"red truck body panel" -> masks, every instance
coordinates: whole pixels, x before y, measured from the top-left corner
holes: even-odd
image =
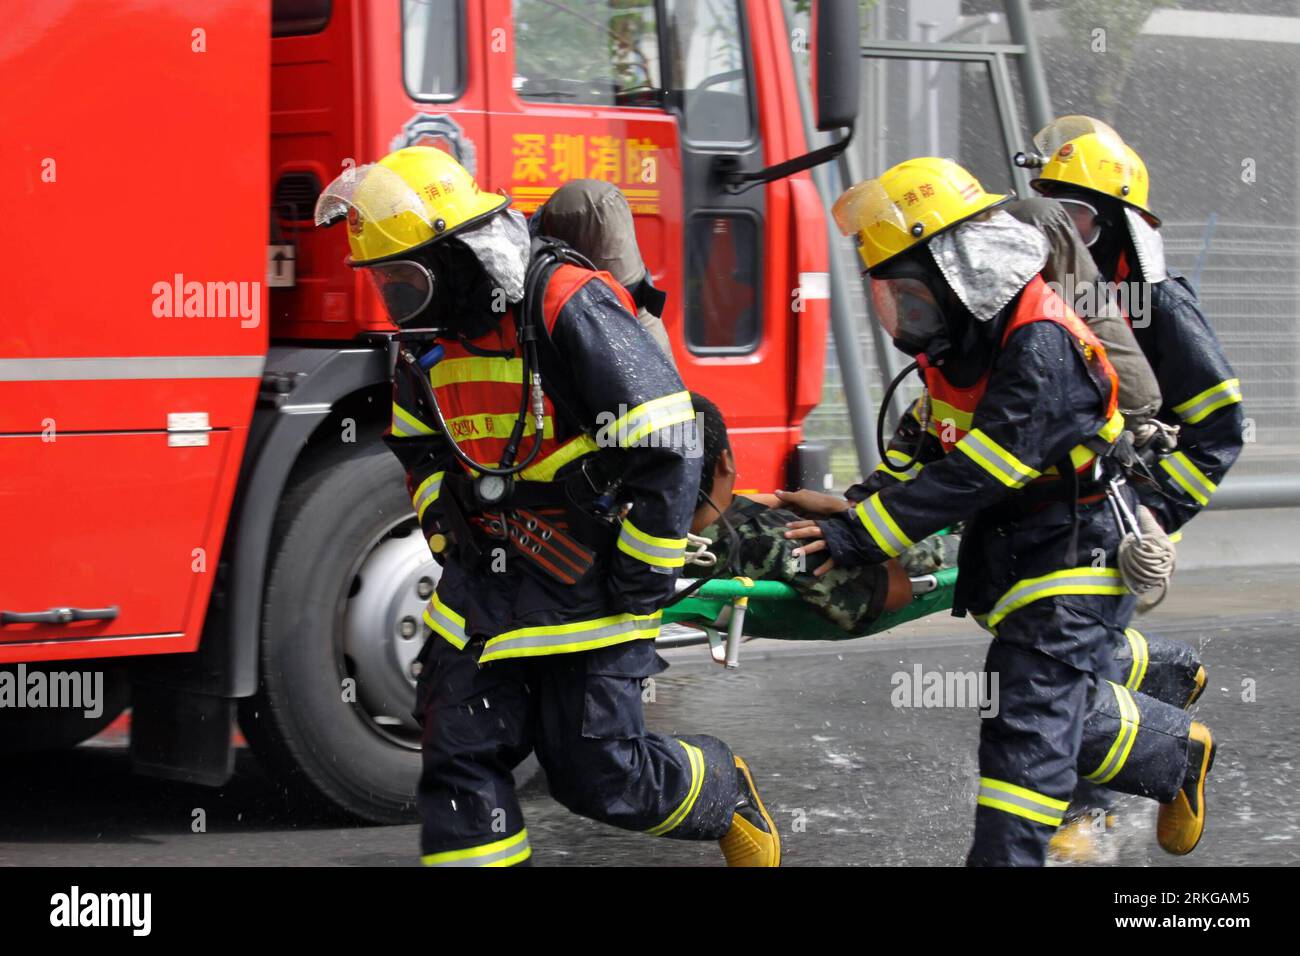
[[[7,11],[0,46],[0,174],[9,184],[2,250],[7,275],[0,341],[0,503],[5,532],[0,552],[0,610],[37,611],[57,606],[122,608],[117,620],[66,625],[9,625],[0,630],[0,662],[187,651],[197,648],[267,345],[265,292],[268,187],[265,165],[270,90],[268,5],[254,1],[185,6],[160,0],[114,5],[76,0],[56,5],[28,4]],[[210,430],[204,445],[170,445],[168,415],[205,412]],[[185,315],[185,283],[204,283],[200,311],[208,312],[207,282],[223,284],[210,315]],[[233,308],[227,307],[225,283],[235,283]]]
[[[0,662],[192,651],[198,646],[269,341],[342,345],[386,326],[363,279],[345,266],[342,237],[310,225],[310,203],[282,204],[275,189],[289,175],[327,184],[349,163],[363,164],[412,141],[454,148],[412,120],[446,116],[484,188],[510,192],[517,208],[529,214],[564,180],[583,174],[616,182],[633,205],[641,248],[656,285],[669,294],[665,322],[686,384],[714,399],[728,416],[744,489],[779,488],[805,416],[820,398],[828,311],[825,211],[807,172],[761,187],[762,341],[747,355],[696,355],[684,338],[686,193],[680,121],[666,108],[585,106],[524,101],[516,94],[511,0],[467,2],[465,87],[453,102],[415,101],[403,84],[401,4],[336,0],[324,31],[272,39],[268,3],[247,0],[211,5],[142,0],[125,6],[70,0],[56,7],[29,5],[9,14],[0,41],[0,172],[13,185],[4,246],[7,306],[0,330],[0,507],[7,531],[0,552],[0,610],[34,611],[58,606],[123,608],[117,620],[66,625],[9,625],[0,630]],[[743,0],[762,162],[775,164],[807,151],[789,41],[780,4]],[[185,315],[191,283],[236,283],[253,315]],[[296,246],[296,284],[266,291],[268,226],[271,238]],[[170,414],[207,413],[206,444],[173,444],[167,431]],[[555,162],[580,137],[575,167]]]

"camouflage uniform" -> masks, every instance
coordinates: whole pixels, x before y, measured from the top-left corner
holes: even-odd
[[[717,555],[722,574],[781,582],[791,586],[827,620],[848,632],[859,632],[866,629],[881,613],[887,593],[888,577],[883,563],[850,570],[834,568],[821,578],[811,573],[826,559],[824,554],[814,554],[803,560],[791,553],[801,542],[784,538],[786,523],[800,518],[786,509],[770,508],[738,494],[724,515],[739,537],[739,554],[732,568],[725,568],[732,540],[720,520],[711,524],[700,533],[712,542],[709,550]],[[686,565],[686,573],[700,577],[698,566]]]

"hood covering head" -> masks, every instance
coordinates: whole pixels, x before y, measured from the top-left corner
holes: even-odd
[[[519,303],[523,298],[525,277],[530,257],[530,240],[527,222],[518,211],[509,208],[458,234],[454,237],[469,248],[495,287],[502,289],[509,303]]]
[[[562,241],[587,257],[598,270],[607,271],[624,287],[633,288],[646,277],[646,269],[638,247],[632,213],[624,195],[614,184],[598,180],[580,179],[567,182],[554,193],[533,217],[536,230],[542,234]]]
[[[1046,198],[1029,198],[1015,201],[1004,207],[1008,213],[1020,221],[1035,227],[1047,237],[1049,252],[1042,274],[1046,280],[1063,286],[1071,285],[1076,288],[1098,280],[1099,273],[1091,254],[1081,238],[1071,217],[1057,200]]]
[[[1001,210],[994,210],[985,217],[971,219],[935,237],[928,243],[928,249],[948,285],[976,319],[988,323],[1043,268],[1048,256],[1048,241],[1042,232]]]
[[[1143,278],[1147,282],[1152,283],[1161,282],[1168,277],[1162,237],[1141,212],[1125,205],[1124,214]]]

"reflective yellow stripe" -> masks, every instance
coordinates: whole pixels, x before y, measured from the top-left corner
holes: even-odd
[[[1099,437],[1111,443],[1120,437],[1125,427],[1125,419],[1122,413],[1117,410],[1108,420],[1099,433]]]
[[[1115,695],[1120,712],[1120,726],[1110,750],[1097,769],[1084,778],[1097,784],[1105,784],[1114,778],[1123,767],[1137,737],[1140,721],[1140,713],[1128,690],[1113,682],[1107,681]]]
[[[981,776],[977,804],[1026,818],[1052,827],[1060,826],[1069,803],[1007,782]]]
[[[691,783],[686,796],[670,816],[661,823],[645,832],[652,836],[661,836],[676,828],[691,812],[701,792],[704,778],[705,761],[701,750],[679,739],[674,738],[686,751],[691,771]]]
[[[1049,597],[1072,594],[1123,595],[1129,593],[1118,570],[1109,568],[1094,568],[1090,566],[1059,571],[1038,577],[1021,580],[1011,587],[996,603],[984,622],[984,626],[994,633],[999,623],[1010,614],[1036,601]]]
[[[1124,429],[1125,420],[1121,412],[1115,411],[1098,433],[1098,437],[1111,444],[1117,439]],[[1071,449],[1069,455],[1072,466],[1076,471],[1082,471],[1097,457],[1095,452],[1084,445],[1078,445]],[[1047,468],[1045,474],[1054,475],[1060,475],[1059,469],[1055,466]]]
[[[601,430],[602,435],[612,436],[613,441],[597,441],[603,446],[629,447],[651,433],[670,426],[693,420],[694,410],[688,392],[682,391],[655,399],[637,406]]]
[[[893,449],[886,449],[886,461],[878,464],[874,470],[882,472],[891,476],[901,482],[913,479],[920,473],[923,466],[919,461],[910,466],[906,471],[897,470],[890,465],[902,465],[910,459],[912,455]]]
[[[1020,488],[1028,481],[1038,477],[1041,473],[1025,464],[980,429],[972,430],[957,443],[956,448],[963,452],[988,473],[1010,488]]]
[[[963,411],[949,404],[931,396],[930,400],[931,414],[931,427],[934,428],[938,424],[945,424],[950,423],[963,432],[971,431],[973,412]]]
[[[561,468],[584,455],[598,450],[598,446],[592,436],[582,433],[566,442],[555,451],[531,465],[520,473],[521,479],[533,481],[551,481]]]
[[[407,437],[424,434],[434,434],[435,430],[423,422],[413,414],[394,402],[392,409],[392,417],[390,431],[392,435],[400,437]]]
[[[912,546],[914,542],[904,534],[896,522],[884,507],[877,492],[858,504],[854,510],[860,521],[880,549],[890,557],[896,557],[908,548]]]
[[[1207,504],[1210,496],[1217,490],[1217,485],[1201,472],[1183,452],[1176,451],[1160,460],[1160,465],[1186,493],[1202,506]]]
[[[439,634],[458,649],[463,649],[468,639],[464,628],[465,618],[453,610],[443,602],[439,594],[436,590],[422,616],[424,621],[434,632]]]
[[[443,359],[430,370],[430,383],[435,388],[453,384],[476,383],[498,383],[519,385],[522,381],[523,363],[521,358],[493,357],[475,357]]]
[[[483,663],[506,658],[538,656],[583,651],[638,639],[652,639],[657,636],[662,612],[657,611],[648,615],[619,614],[593,620],[573,622],[565,624],[527,627],[506,632],[487,641],[479,660]]]
[[[486,867],[491,866],[496,867],[509,866],[528,858],[531,854],[526,827],[515,835],[483,845],[459,850],[422,855],[422,863],[427,866],[459,867],[480,866]]]
[[[1241,402],[1243,398],[1239,379],[1233,378],[1219,383],[1199,393],[1186,401],[1174,406],[1173,411],[1188,424],[1197,424],[1215,411],[1225,406]]]
[[[1144,679],[1149,663],[1149,646],[1146,638],[1137,629],[1130,627],[1125,629],[1125,635],[1130,645],[1133,661],[1129,677],[1124,686],[1130,690],[1139,690]]]
[[[635,527],[629,518],[624,518],[617,544],[619,550],[638,560],[657,567],[671,568],[684,566],[684,556],[687,543],[687,538],[673,539],[663,538],[650,535]]]
[[[425,512],[431,504],[437,500],[440,495],[440,487],[446,472],[439,471],[426,478],[416,489],[412,497],[413,503],[417,511],[417,518],[421,520]]]
[[[447,420],[448,433],[454,438],[460,441],[498,438],[503,440],[508,439],[518,417],[516,413],[485,414],[487,413],[461,416]],[[548,439],[554,436],[553,420],[549,415],[543,418],[543,438]],[[523,436],[535,434],[534,417],[530,414],[526,418]]]

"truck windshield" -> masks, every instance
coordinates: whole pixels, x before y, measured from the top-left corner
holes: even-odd
[[[752,123],[744,38],[736,0],[669,0],[668,26],[672,89],[681,92],[684,134],[694,143],[746,143],[752,139]]]
[[[514,90],[523,100],[598,105],[648,105],[661,87],[660,61],[654,0],[514,0],[515,48]]]
[[[402,9],[404,82],[409,95],[416,100],[450,100],[459,95],[463,85],[463,45],[465,33],[462,0],[403,0]]]

